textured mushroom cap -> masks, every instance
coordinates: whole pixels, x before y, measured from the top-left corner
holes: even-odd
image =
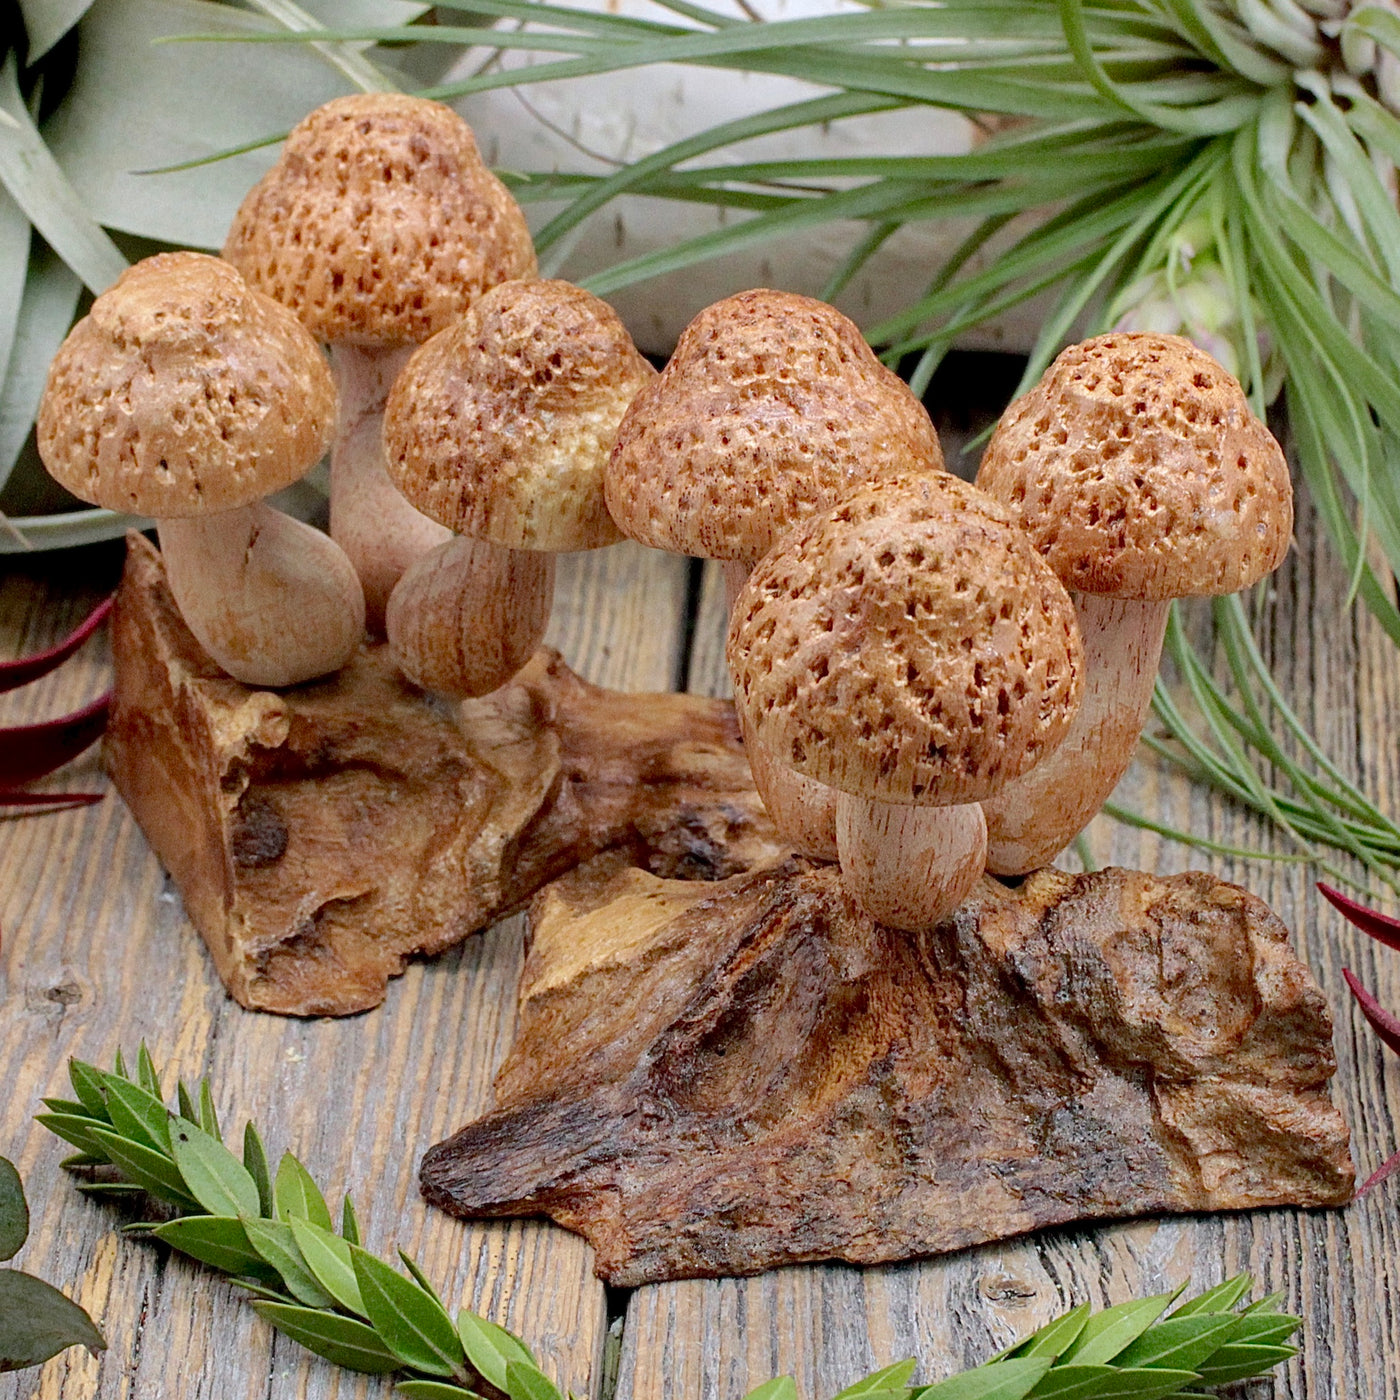
[[[249,287],[231,265],[206,254],[182,252],[156,255],[130,267],[71,331],[51,363],[37,424],[39,453],[52,476],[77,496],[106,508],[166,519],[222,511],[250,503],[299,479],[324,454],[335,424],[337,398],[329,369],[313,338],[287,309]]]
[[[563,552],[609,545],[620,538],[603,499],[603,470],[627,405],[657,373],[635,348],[619,317],[606,303],[565,281],[503,283],[484,295],[458,323],[417,349],[394,384],[385,410],[385,449],[390,476],[417,509],[457,532],[515,548]]]
[[[315,110],[290,133],[280,160],[247,195],[232,224],[223,254],[255,285],[292,309],[320,341],[382,345],[418,344],[456,319],[483,291],[505,279],[532,276],[536,269],[534,249],[519,205],[482,162],[470,127],[443,104],[399,94],[373,93],[338,98]]]
[[[1255,582],[1280,564],[1292,531],[1292,488],[1283,452],[1264,424],[1253,416],[1239,383],[1211,357],[1182,337],[1153,333],[1112,333],[1065,349],[1036,386],[1008,409],[984,455],[976,482],[1008,507],[1065,585],[1074,590],[1142,601],[1234,592]]]
[[[1003,509],[975,488],[947,474],[876,483],[800,527],[758,565],[735,605],[726,653],[739,702],[766,748],[793,768],[842,791],[891,803],[945,805],[978,801],[1033,766],[1063,740],[1082,690],[1083,654],[1070,597]]]
[[[661,377],[637,397],[621,426],[606,476],[607,504],[623,533],[652,547],[704,557],[753,561],[765,554],[792,524],[836,504],[869,479],[944,468],[936,432],[924,408],[901,380],[879,363],[854,324],[832,307],[802,295],[759,289],[724,299],[701,312],[687,327]]]

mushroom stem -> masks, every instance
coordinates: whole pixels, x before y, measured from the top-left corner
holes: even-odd
[[[988,869],[999,875],[1021,875],[1048,864],[1096,815],[1129,766],[1149,710],[1170,606],[1168,601],[1135,601],[1071,593],[1085,649],[1085,686],[1081,705],[1063,742],[1052,754],[983,803],[988,825]]]
[[[517,550],[461,535],[432,550],[407,569],[391,595],[386,612],[387,634],[396,662],[408,677],[423,687],[466,699],[487,694],[509,681],[529,659],[544,636],[552,607],[556,556],[551,552]]]
[[[740,560],[722,560],[721,564],[726,596],[726,616],[732,616],[736,602],[746,583],[752,570],[752,562]]]
[[[836,832],[844,884],[859,906],[879,923],[912,933],[930,929],[943,921],[968,895],[985,868],[987,830],[981,807],[976,803],[946,806],[897,805],[839,792],[836,803]]]
[[[359,580],[345,553],[327,535],[260,502],[223,513],[158,521],[159,537],[172,592],[186,624],[212,659],[237,680],[256,686],[287,686],[337,671],[356,652],[364,632],[364,602]]]
[[[837,790],[796,771],[776,758],[755,733],[742,706],[737,708],[739,727],[756,787],[781,836],[799,852],[819,860],[834,862],[838,859],[836,831]]]
[[[340,402],[339,423],[331,454],[330,533],[353,563],[364,589],[367,623],[372,633],[383,634],[388,599],[400,577],[412,563],[451,538],[451,531],[416,510],[392,483],[385,466],[382,424],[385,402],[394,381],[415,346],[375,347],[339,344],[331,347],[330,357]]]

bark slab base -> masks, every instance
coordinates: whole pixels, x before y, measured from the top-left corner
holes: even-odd
[[[1056,1224],[1139,1214],[1346,1203],[1354,1189],[1347,1131],[1326,1090],[1335,1067],[1326,1002],[1270,909],[1244,890],[1196,872],[1167,879],[1117,868],[1080,876],[1042,869],[1014,890],[986,878],[950,921],[926,936],[895,934],[859,914],[831,868],[796,860],[708,885],[659,879],[616,854],[589,862],[536,897],[517,1041],[496,1082],[496,1109],[426,1154],[421,1181],[429,1200],[466,1217],[545,1214],[589,1239],[603,1279],[625,1286],[834,1258],[869,1265],[948,1251]]]
[[[755,793],[729,704],[684,695],[611,693],[583,682],[550,651],[540,651],[516,680],[488,698],[457,707],[440,704],[397,674],[385,646],[367,647],[337,676],[282,691],[255,690],[231,680],[205,655],[175,610],[157,550],[134,534],[113,620],[115,698],[105,754],[114,782],[175,882],[228,990],[245,1006],[289,1014],[342,1015],[375,1006],[411,955],[437,953],[524,904],[540,886],[602,851],[623,847],[629,861],[670,876],[727,877],[784,855]]]

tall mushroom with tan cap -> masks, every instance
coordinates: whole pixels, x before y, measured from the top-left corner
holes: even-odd
[[[381,418],[385,398],[408,352],[456,320],[481,293],[504,280],[535,275],[535,254],[522,212],[507,190],[482,162],[470,127],[443,104],[390,92],[339,97],[314,111],[291,132],[281,158],[244,200],[231,228],[223,253],[258,288],[290,307],[318,339],[329,346],[341,400],[341,422],[332,454],[331,533],[353,559],[364,585],[371,628],[379,630],[390,591],[408,564],[445,540],[447,532],[415,511],[389,484],[382,463]]]
[[[236,270],[216,257],[170,252],[131,266],[69,333],[51,365],[38,420],[38,446],[47,470],[76,496],[108,508],[156,518],[170,585],[185,622],[211,657],[235,678],[251,685],[285,686],[334,671],[348,660],[363,638],[364,602],[354,568],[329,537],[263,503],[261,498],[297,480],[323,455],[335,420],[335,392],[329,371],[313,339],[286,309],[247,286]]]
[[[405,674],[425,686],[463,697],[485,694],[505,683],[528,659],[543,636],[552,604],[555,554],[610,545],[620,538],[604,503],[602,473],[623,412],[656,372],[636,350],[621,320],[604,302],[565,281],[504,282],[481,297],[458,323],[429,340],[413,355],[393,387],[385,413],[385,449],[391,477],[414,506],[457,535],[410,567],[393,592],[387,614],[389,642]]]
[[[843,880],[862,907],[881,923],[908,930],[930,929],[962,901],[984,869],[986,830],[980,802],[1051,754],[1066,732],[1082,685],[1082,651],[1067,593],[1003,509],[974,488],[947,474],[876,483],[798,528],[757,565],[735,605],[726,648],[738,704],[761,741],[798,771],[837,790],[836,825]]]
[[[793,525],[836,504],[873,478],[942,470],[944,464],[935,428],[922,405],[905,383],[880,363],[852,321],[824,302],[786,292],[755,288],[706,307],[686,328],[661,376],[635,400],[621,426],[606,475],[607,505],[623,533],[648,546],[723,561],[731,605],[753,565]],[[786,837],[813,855],[835,858],[832,797],[776,763],[753,733],[743,735],[761,794]]]
[[[985,804],[989,828],[989,867],[999,874],[1022,874],[1050,862],[1096,815],[1130,763],[1150,705],[1171,600],[1177,597],[1226,594],[1248,587],[1276,568],[1287,550],[1293,524],[1291,485],[1283,452],[1264,424],[1254,417],[1239,383],[1212,358],[1182,337],[1152,333],[1111,333],[1062,352],[1038,384],[1007,411],[984,455],[976,483],[1003,502],[1073,596],[1087,653],[1086,695],[1073,729],[1053,758]]]

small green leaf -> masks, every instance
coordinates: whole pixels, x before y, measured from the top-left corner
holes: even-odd
[[[198,1109],[194,1099],[185,1083],[182,1079],[177,1086],[177,1099],[180,1116],[192,1121],[198,1121]]]
[[[85,1105],[77,1101],[60,1098],[42,1098],[41,1101],[51,1112],[71,1116],[86,1117],[90,1116]]]
[[[170,1152],[169,1113],[163,1103],[129,1080],[111,1075],[103,1075],[102,1084],[107,1106],[107,1114],[114,1128],[125,1137],[163,1154]]]
[[[352,1262],[349,1243],[339,1236],[308,1221],[293,1216],[288,1225],[301,1255],[318,1282],[343,1307],[362,1316],[367,1316]]]
[[[35,1115],[35,1121],[78,1149],[82,1154],[99,1158],[101,1162],[106,1163],[111,1160],[93,1134],[95,1129],[106,1129],[108,1125],[88,1117],[56,1113]]]
[[[339,1314],[256,1298],[251,1305],[257,1313],[290,1338],[333,1363],[349,1369],[372,1374],[385,1374],[402,1368],[400,1360],[386,1348],[374,1330],[363,1323]]]
[[[0,1269],[0,1373],[40,1364],[72,1345],[85,1345],[93,1354],[105,1348],[105,1341],[85,1311],[52,1286],[30,1275],[10,1269]]]
[[[510,1361],[507,1366],[507,1393],[511,1400],[564,1400],[558,1390],[537,1366],[518,1361]],[[796,1390],[789,1377],[779,1378],[779,1384],[785,1380],[792,1386],[791,1392],[780,1389],[765,1394],[762,1400],[796,1400]],[[764,1391],[765,1387],[759,1387],[758,1391]]]
[[[156,1070],[145,1041],[141,1040],[138,1052],[138,1084],[158,1100],[163,1100],[163,1093]]]
[[[241,1222],[236,1217],[199,1215],[184,1217],[168,1222],[152,1232],[155,1238],[217,1270],[234,1276],[246,1274],[261,1278],[267,1271],[267,1265],[250,1244]]]
[[[209,1080],[206,1078],[201,1081],[200,1088],[198,1124],[204,1132],[216,1140],[222,1142],[222,1136],[212,1096]]]
[[[84,1195],[96,1198],[133,1198],[147,1194],[143,1187],[127,1182],[102,1182],[81,1182],[76,1184],[76,1189]]]
[[[1234,1343],[1264,1345],[1284,1343],[1302,1326],[1302,1318],[1293,1315],[1283,1314],[1251,1314],[1241,1315],[1238,1333],[1231,1339]]]
[[[366,1314],[386,1344],[406,1365],[432,1375],[455,1376],[465,1359],[463,1344],[444,1309],[429,1293],[359,1246],[350,1246],[351,1256]]]
[[[0,1261],[11,1259],[23,1245],[29,1233],[29,1214],[22,1183],[17,1170],[8,1159],[0,1156]]]
[[[112,1073],[118,1077],[129,1081],[130,1077],[126,1068],[123,1053],[119,1047],[115,1053]]]
[[[482,1400],[474,1392],[451,1384],[435,1381],[414,1380],[397,1383],[395,1392],[406,1396],[413,1400],[465,1400],[468,1396],[476,1400]]]
[[[915,1392],[916,1400],[1023,1400],[1052,1367],[1053,1363],[1049,1358],[1018,1358],[987,1364],[957,1375]]]
[[[361,1243],[358,1221],[353,1203],[348,1193],[343,1199],[341,1233],[343,1238],[351,1244],[357,1244]]]
[[[1094,1365],[1088,1366],[1067,1365],[1054,1367],[1031,1391],[1032,1400],[1097,1400],[1103,1386],[1113,1381],[1118,1374],[1114,1367],[1106,1365]]]
[[[311,1308],[330,1309],[335,1306],[335,1298],[323,1288],[301,1254],[290,1228],[283,1222],[244,1217],[243,1225],[249,1241],[258,1254],[280,1274],[288,1289],[298,1301]]]
[[[234,1154],[218,1139],[185,1118],[176,1118],[171,1129],[171,1151],[186,1186],[205,1210],[216,1216],[258,1216],[259,1196],[255,1180]]]
[[[333,1229],[329,1211],[321,1192],[307,1170],[289,1151],[282,1158],[276,1174],[274,1192],[277,1217],[284,1221],[294,1216],[309,1220],[327,1230]]]
[[[1061,1354],[1062,1360],[1082,1365],[1104,1364],[1111,1361],[1147,1330],[1181,1291],[1125,1302],[1104,1310],[1089,1320],[1074,1343]]]
[[[1092,1305],[1086,1301],[1065,1314],[1053,1320],[993,1360],[1006,1359],[1012,1357],[1059,1357],[1077,1340],[1092,1312]]]
[[[1171,1320],[1207,1313],[1219,1313],[1231,1311],[1247,1293],[1252,1283],[1251,1276],[1243,1273],[1226,1280],[1176,1308],[1170,1315]]]
[[[1123,1368],[1105,1365],[1080,1366],[1069,1365],[1055,1368],[1030,1392],[1032,1400],[1164,1400],[1167,1396],[1196,1381],[1198,1375],[1192,1370],[1153,1368]]]
[[[471,1365],[490,1386],[503,1393],[507,1387],[507,1367],[512,1361],[535,1366],[535,1359],[527,1347],[513,1333],[486,1319],[466,1310],[460,1310],[457,1316],[457,1331]]]
[[[149,1193],[182,1208],[199,1208],[199,1203],[187,1188],[179,1171],[170,1159],[111,1130],[93,1129],[90,1133],[100,1152],[131,1181],[145,1188]]]
[[[77,1099],[84,1105],[88,1114],[105,1122],[109,1121],[105,1094],[103,1090],[103,1074],[96,1067],[75,1059],[70,1059],[69,1064],[70,1081]]]
[[[400,1248],[398,1252],[400,1259],[412,1277],[424,1291],[428,1293],[446,1314],[446,1306],[437,1290],[417,1263],[407,1252]]]
[[[850,1400],[905,1389],[917,1366],[916,1359],[907,1359],[877,1371],[859,1380],[839,1393],[833,1400]]]
[[[1298,1354],[1297,1348],[1291,1346],[1238,1344],[1232,1343],[1220,1349],[1206,1366],[1199,1368],[1201,1385],[1216,1387],[1262,1374]]]
[[[1121,1367],[1168,1367],[1193,1371],[1238,1331],[1243,1319],[1233,1314],[1206,1314],[1187,1318],[1170,1318],[1153,1326],[1115,1358],[1115,1364]]]
[[[274,1215],[274,1195],[266,1153],[259,1134],[251,1120],[245,1125],[243,1159],[245,1165],[257,1188],[259,1204],[258,1214],[269,1219]]]

